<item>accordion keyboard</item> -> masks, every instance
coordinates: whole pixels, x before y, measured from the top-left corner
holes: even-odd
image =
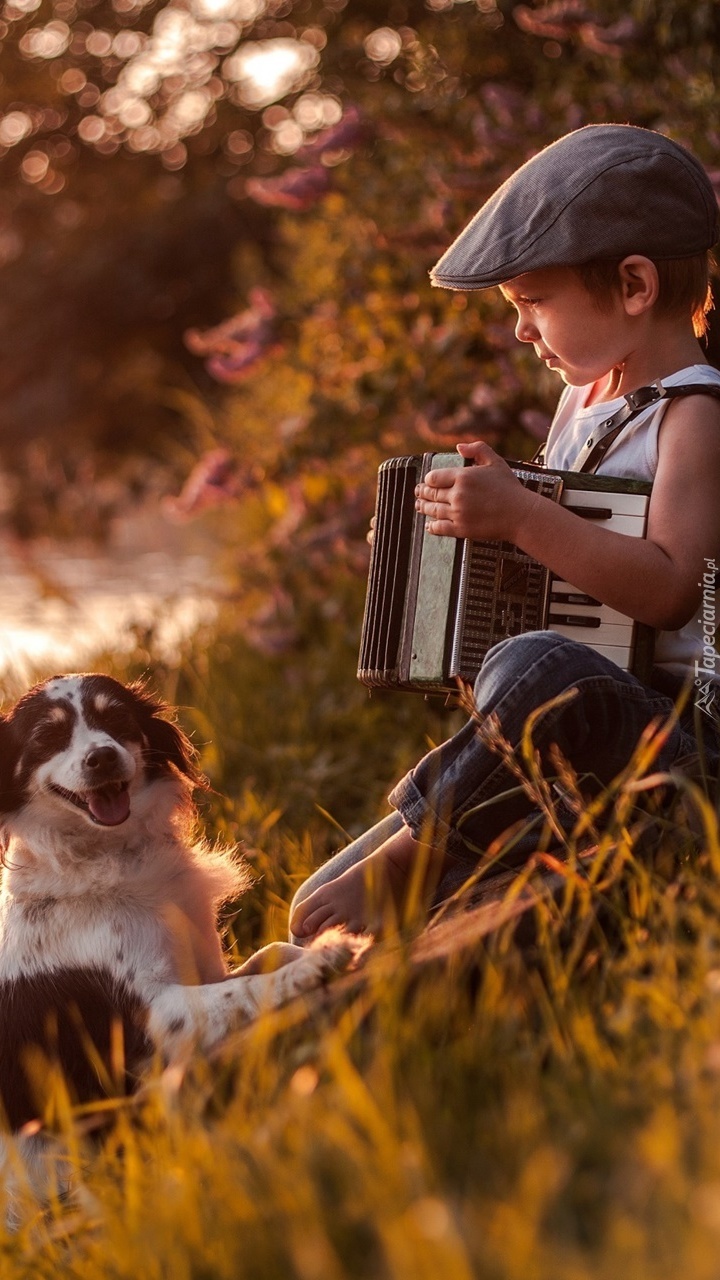
[[[465,541],[463,552],[449,673],[473,681],[488,648],[502,639],[528,631],[545,628],[548,604],[549,574],[544,567],[512,543],[492,541]],[[557,476],[514,468],[516,476],[527,487],[554,501],[559,501],[562,485]]]
[[[633,661],[635,634],[637,626],[634,620],[604,605],[579,591],[569,583],[551,578],[547,627],[573,639],[587,643],[625,670],[630,669]],[[595,521],[604,528],[631,536],[643,537],[645,533],[649,494],[613,492],[610,496],[601,492],[566,489],[561,496],[561,503],[582,517]]]
[[[425,520],[414,508],[414,487],[430,468],[464,465],[459,455],[443,453],[392,459],[380,466],[375,526],[357,677],[370,687],[445,692],[456,687],[456,677],[473,682],[490,647],[505,638],[532,630],[551,629],[586,644],[627,670],[647,680],[652,659],[653,631],[605,606],[570,583],[554,577],[550,571],[513,544],[432,537],[426,533]],[[583,517],[622,534],[643,537],[645,532],[650,486],[638,481],[555,472],[514,462],[511,468],[522,483]]]
[[[509,543],[467,543],[469,564],[466,603],[461,600],[457,616],[450,673],[472,681],[488,648],[503,638],[536,629],[551,629],[571,639],[586,643],[626,671],[633,666],[637,626],[633,619],[612,609],[567,582],[554,578],[543,566]],[[649,494],[596,490],[585,490],[563,487],[558,501],[578,515],[608,529],[631,536],[644,537]],[[514,469],[520,481],[538,489],[534,476]],[[556,498],[554,490],[539,488],[546,496]]]

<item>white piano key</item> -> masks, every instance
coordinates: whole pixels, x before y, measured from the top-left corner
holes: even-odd
[[[610,507],[617,515],[624,515],[645,516],[649,503],[649,495],[643,494],[593,491],[565,488],[561,497],[561,505],[592,508],[605,508]]]
[[[598,627],[567,626],[563,624],[555,624],[549,618],[548,623],[548,629],[555,631],[569,639],[589,644],[594,648],[599,648],[600,644],[623,647],[630,644],[632,639],[633,623],[628,619],[624,625],[614,624]]]
[[[587,627],[548,623],[548,627],[567,637],[587,644],[624,670],[630,670],[634,647],[635,621],[603,604],[572,604],[551,601],[548,612],[573,616],[599,618],[601,626]],[[577,490],[566,488],[561,495],[561,505],[578,509],[612,511],[611,517],[594,520],[598,527],[629,536],[645,537],[650,495],[642,494]],[[560,580],[551,580],[551,594],[586,595],[571,584]]]
[[[557,594],[568,595],[586,595],[570,584],[556,580],[552,580],[550,590],[550,597],[549,612],[585,616],[590,615],[601,618],[601,626],[609,624],[622,624],[632,626],[634,621],[626,615],[603,604],[575,603],[570,604],[565,601],[555,601],[552,597]]]
[[[618,514],[614,512],[610,517],[591,521],[594,526],[629,536],[640,537],[645,537],[646,521],[644,516]],[[580,516],[578,518],[584,519],[586,517]],[[574,505],[569,503],[565,506]]]

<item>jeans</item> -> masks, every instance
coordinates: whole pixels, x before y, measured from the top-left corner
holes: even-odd
[[[640,682],[586,645],[566,639],[553,631],[537,631],[505,639],[488,651],[475,685],[474,698],[480,718],[494,712],[503,736],[517,752],[528,716],[540,707],[574,690],[573,696],[542,711],[533,728],[532,738],[545,778],[558,774],[550,749],[555,743],[580,778],[586,778],[591,789],[601,789],[625,768],[645,727],[656,718],[665,721],[673,712],[674,700],[683,685],[662,671],[657,671],[657,688]],[[293,907],[315,890],[367,856],[405,823],[414,837],[443,843],[446,851],[457,863],[456,884],[442,883],[446,894],[466,878],[486,848],[513,823],[524,822],[523,835],[514,845],[513,856],[518,861],[535,849],[544,818],[474,718],[446,742],[426,755],[395,787],[388,798],[395,811],[324,864],[297,891]],[[662,771],[702,748],[709,777],[716,776],[720,759],[720,733],[717,719],[694,709],[691,697],[653,762],[652,769]],[[563,817],[567,830],[572,827],[575,818],[568,809]],[[699,745],[695,730],[700,722],[702,741]],[[562,800],[556,814],[563,820]]]

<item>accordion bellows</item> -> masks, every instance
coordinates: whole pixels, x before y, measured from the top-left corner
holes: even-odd
[[[547,628],[587,644],[642,679],[647,679],[652,663],[653,629],[632,620],[555,577],[545,566],[508,542],[462,540],[426,534],[424,516],[415,511],[415,487],[431,469],[465,465],[458,453],[432,453],[390,459],[379,468],[375,523],[357,677],[369,687],[427,692],[455,690],[459,679],[473,683],[488,649],[505,637]],[[523,463],[511,463],[514,473],[521,482],[539,491],[547,500],[560,502],[584,518],[602,522],[603,527],[634,536],[644,537],[651,485],[642,481],[550,470]]]

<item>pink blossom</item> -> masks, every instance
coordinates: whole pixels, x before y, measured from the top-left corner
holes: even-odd
[[[313,206],[321,196],[329,190],[331,185],[331,174],[328,169],[319,164],[309,168],[301,168],[289,169],[277,177],[248,179],[245,186],[246,194],[257,203],[267,207],[277,207],[297,211],[303,211]]]
[[[300,150],[297,154],[301,157],[332,152],[351,150],[368,137],[371,131],[367,123],[362,120],[358,108],[351,104],[346,110],[338,123],[314,135]]]
[[[194,329],[186,332],[185,343],[193,354],[206,357],[206,369],[217,380],[226,383],[234,383],[242,380],[261,359],[276,347],[274,336],[276,310],[271,294],[261,287],[254,287],[249,294],[250,307],[211,329],[204,331]]]
[[[247,484],[248,477],[244,478],[239,474],[237,460],[225,447],[207,451],[199,460],[188,477],[179,495],[164,499],[164,509],[167,515],[176,520],[186,520],[194,517],[207,508],[238,498]]]

